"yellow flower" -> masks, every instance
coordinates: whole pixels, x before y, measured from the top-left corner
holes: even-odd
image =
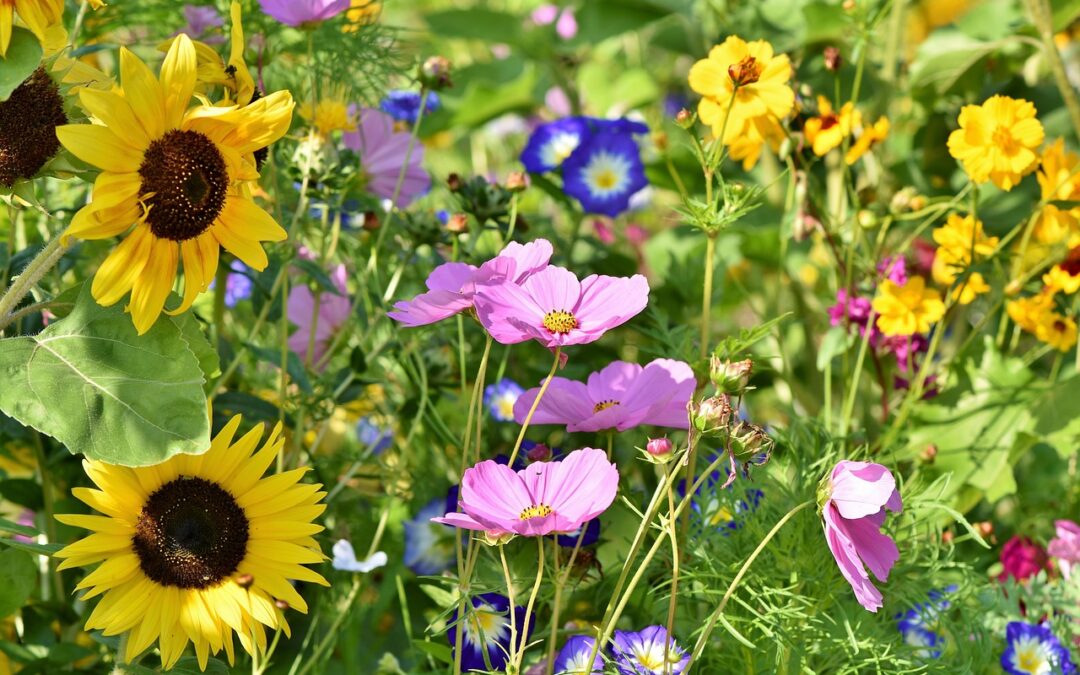
[[[200,41],[192,41],[197,54],[197,80],[202,90],[208,87],[223,86],[227,94],[222,104],[227,105],[234,103],[241,106],[247,105],[257,98],[255,82],[244,60],[245,39],[242,23],[242,6],[237,0],[233,0],[230,7],[230,56],[226,63],[214,48]],[[168,52],[176,38],[171,38],[157,47],[161,51]]]
[[[935,289],[927,288],[922,277],[912,276],[903,286],[887,279],[882,282],[872,302],[872,307],[877,316],[876,324],[885,336],[909,335],[929,332],[931,324],[941,319],[944,314],[944,304],[939,293]]]
[[[5,56],[11,40],[16,15],[39,40],[43,45],[56,43],[57,38],[57,27],[61,33],[64,28],[59,25],[64,11],[64,0],[0,0],[0,58]]]
[[[1061,263],[1055,266],[1042,277],[1044,284],[1053,292],[1062,292],[1066,294],[1073,294],[1080,290],[1080,246],[1071,249],[1066,259]]]
[[[1042,320],[1035,328],[1034,334],[1038,340],[1062,352],[1068,352],[1077,342],[1077,324],[1073,319],[1054,312],[1049,312],[1041,316]]]
[[[350,113],[350,107],[344,91],[339,88],[331,88],[319,100],[314,107],[309,103],[302,104],[299,112],[302,118],[311,123],[322,137],[327,137],[335,131],[354,131],[357,126],[357,120],[355,115]]]
[[[361,27],[371,25],[377,22],[382,12],[382,0],[352,0],[350,9],[346,11],[346,23],[343,29],[346,32],[357,32]]]
[[[743,133],[754,117],[768,117],[775,122],[787,116],[794,108],[794,93],[788,83],[793,73],[787,55],[774,55],[771,43],[759,40],[748,43],[736,36],[730,36],[720,45],[713,47],[707,58],[694,63],[689,73],[689,86],[703,97],[697,109],[702,122],[711,126],[714,136],[729,145]],[[724,117],[728,117],[725,131]]]
[[[852,165],[865,154],[874,146],[884,141],[887,137],[890,130],[890,124],[888,118],[882,116],[874,125],[862,128],[856,142],[850,146],[845,156],[845,160],[848,165]]]
[[[808,119],[805,124],[804,129],[806,140],[810,143],[815,154],[822,157],[841,145],[846,137],[850,136],[854,126],[861,124],[861,114],[854,109],[853,103],[849,102],[844,104],[838,114],[833,108],[830,102],[824,96],[818,96],[819,115]]]
[[[952,284],[958,273],[979,258],[991,255],[995,250],[999,242],[999,238],[986,236],[981,221],[977,221],[971,215],[961,217],[957,214],[951,214],[945,225],[933,231],[933,239],[939,246],[935,254],[932,270],[934,279],[937,283],[945,285]]]
[[[105,636],[128,634],[124,659],[129,661],[158,641],[163,667],[172,668],[191,641],[203,670],[210,654],[225,650],[230,663],[234,662],[233,632],[249,655],[267,651],[266,629],[291,634],[284,613],[285,606],[306,613],[306,601],[292,586],[292,580],[328,585],[321,575],[303,566],[326,560],[313,536],[325,528],[313,522],[324,510],[322,486],[299,482],[307,468],[262,477],[284,444],[280,423],[256,452],[263,431],[259,426],[233,442],[242,418],[236,416],[222,429],[204,455],[178,455],[156,466],[131,468],[84,460],[83,467],[98,489],[74,488],[73,495],[104,515],[57,515],[59,521],[94,532],[55,554],[63,560],[58,570],[97,565],[75,588],[87,591],[82,600],[103,596],[86,621],[85,630],[102,630]]]
[[[1059,138],[1044,150],[1039,170],[1036,176],[1040,186],[1042,200],[1080,201],[1080,156],[1065,149],[1063,140]],[[1053,204],[1046,204],[1040,213],[1033,232],[1036,241],[1046,244],[1064,243],[1072,248],[1080,244],[1080,207],[1071,209],[1062,209]]]
[[[1010,190],[1026,175],[1032,172],[1039,163],[1038,148],[1044,138],[1044,129],[1036,117],[1036,109],[1030,102],[996,94],[981,105],[969,105],[962,108],[958,120],[960,128],[949,135],[948,144],[951,155],[960,162],[974,183],[991,181],[1002,190]]]
[[[260,242],[284,240],[286,232],[250,199],[246,183],[259,179],[254,154],[282,137],[290,124],[293,102],[288,91],[277,92],[248,105],[211,107],[204,103],[189,108],[196,85],[196,50],[185,34],[173,43],[162,66],[160,80],[133,53],[122,47],[120,56],[121,90],[109,92],[86,89],[80,91],[81,103],[101,124],[67,125],[56,130],[61,142],[72,154],[102,170],[95,183],[92,201],[74,216],[64,238],[103,239],[129,232],[99,268],[92,285],[93,296],[104,306],[112,305],[131,292],[128,310],[140,335],[156,322],[173,287],[179,261],[184,265],[183,303],[169,314],[185,312],[214,278],[221,246],[254,269],[261,270],[269,263]]]
[[[981,274],[977,272],[972,272],[965,281],[961,282],[952,292],[951,297],[957,301],[960,305],[968,305],[977,297],[991,290]]]
[[[1006,305],[1006,311],[1010,318],[1023,330],[1034,333],[1038,324],[1044,320],[1044,316],[1052,312],[1054,293],[1048,289],[1045,289],[1037,295],[1008,301]]]
[[[754,117],[746,127],[743,134],[733,140],[729,145],[729,157],[733,160],[742,162],[743,169],[748,171],[754,167],[759,159],[764,146],[768,144],[774,151],[778,150],[784,138],[784,133],[779,123],[771,118],[772,117]]]

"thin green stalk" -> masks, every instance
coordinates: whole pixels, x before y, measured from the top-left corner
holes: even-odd
[[[60,242],[62,238],[58,235],[51,239],[46,245],[15,280],[0,299],[0,333],[12,322],[12,312],[29,292],[34,288],[44,275],[58,263],[66,251],[66,246]]]
[[[1080,103],[1075,90],[1069,80],[1064,63],[1054,41],[1054,34],[1051,8],[1047,0],[1025,0],[1035,26],[1042,41],[1044,54],[1058,89],[1065,103],[1076,136],[1080,138]]]
[[[529,625],[543,578],[545,565],[544,544],[544,537],[536,537],[538,553],[538,568],[534,583],[526,608],[523,626],[527,629]],[[511,659],[513,672],[520,672],[526,649],[524,635],[520,645],[511,644],[511,653],[516,652],[516,657]],[[513,604],[511,600],[511,609]]]
[[[856,361],[855,368],[850,380],[850,386],[840,422],[839,436],[845,437],[851,424],[855,401],[858,391],[861,374],[872,332],[870,328],[874,325],[877,316],[875,311],[871,310],[868,319],[867,325]]]
[[[516,440],[514,448],[509,459],[508,465],[513,466],[528,428],[535,413],[540,403],[550,384],[559,365],[561,356],[561,346],[555,348],[553,362],[550,370],[543,382],[537,396],[532,405],[523,423]]]
[[[708,353],[708,346],[710,331],[712,297],[713,285],[716,233],[709,232],[707,236],[706,244],[702,312],[700,358],[704,359]]]
[[[514,585],[505,554],[505,544],[500,543],[498,547],[500,560],[507,590],[507,597],[509,605],[510,628],[509,659],[512,664],[514,661],[514,657],[518,644],[516,613],[516,607]],[[462,632],[459,628],[458,633]]]
[[[345,620],[351,613],[352,607],[361,587],[362,575],[356,575],[349,593],[344,604],[323,638],[307,660],[303,668],[297,670],[303,656],[303,650],[298,654],[289,671],[289,675],[306,675],[312,667],[319,663],[324,653],[337,638],[340,629]]]
[[[672,571],[668,612],[666,626],[668,638],[674,634],[677,606],[677,598],[680,569],[680,557],[677,527],[677,521],[674,516],[675,508],[673,490],[673,480],[667,480],[668,516],[666,523],[669,530],[669,537],[672,549]],[[664,642],[664,675],[670,675],[672,663],[669,657],[669,651],[673,640],[669,639]],[[673,471],[669,463],[664,469],[669,473]]]

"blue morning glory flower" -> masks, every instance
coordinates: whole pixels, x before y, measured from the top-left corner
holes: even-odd
[[[1052,632],[1047,624],[1034,625],[1024,622],[1010,622],[1006,628],[1007,647],[1000,660],[1003,670],[1012,675],[1070,675],[1077,672],[1077,666],[1072,662],[1069,652]]]
[[[463,627],[464,631],[462,646],[461,663],[462,671],[502,671],[507,665],[511,639],[509,601],[505,596],[493,592],[471,597],[471,607],[467,609],[467,616],[459,624],[457,608],[451,615],[447,635],[450,645],[455,645],[457,630]],[[529,626],[525,631],[525,606],[517,606],[515,610],[519,646],[526,642],[535,624],[535,616],[531,617]],[[486,665],[484,655],[485,651],[490,662],[490,668]]]
[[[608,119],[586,117],[582,119],[588,126],[592,133],[611,133],[627,135],[640,135],[648,133],[649,129],[647,125],[641,122],[626,118]]]
[[[439,517],[457,510],[458,487],[454,486],[450,489],[446,498],[437,498],[428,503],[411,519],[404,522],[405,547],[404,556],[404,564],[417,575],[436,575],[448,569],[454,564],[456,557],[455,537],[457,533],[456,528],[441,524],[430,522],[432,518]]]
[[[380,109],[397,121],[415,125],[420,111],[422,96],[420,92],[404,90],[396,90],[390,92],[380,103]],[[429,91],[425,107],[425,115],[433,113],[441,107],[441,101],[437,93]]]
[[[557,655],[553,665],[554,675],[583,675],[597,673],[603,673],[602,659],[598,653],[590,665],[589,660],[593,653],[595,642],[593,637],[577,635],[569,638]]]
[[[525,391],[522,387],[512,380],[505,378],[495,383],[487,386],[484,391],[484,403],[489,409],[493,418],[498,421],[507,422],[514,421],[514,406],[519,396]]]
[[[600,523],[599,518],[595,518],[585,523],[584,528],[585,532],[580,545],[582,548],[590,546],[598,541],[600,530]],[[581,528],[573,531],[557,535],[557,541],[560,546],[568,548],[572,548],[577,545],[578,537],[581,536]]]
[[[957,586],[951,585],[942,590],[932,590],[928,595],[928,602],[918,604],[905,612],[896,614],[894,618],[899,620],[897,626],[907,645],[924,648],[918,651],[919,655],[925,658],[939,658],[941,654],[939,647],[944,643],[945,636],[939,632],[937,625],[941,614],[950,607],[950,602],[946,598],[949,593],[955,592]]]
[[[522,152],[521,160],[527,171],[534,173],[542,173],[555,170],[568,158],[589,134],[589,126],[582,117],[569,117],[540,125],[534,130]]]
[[[690,659],[689,654],[679,646],[673,638],[669,638],[665,626],[655,625],[646,628],[639,632],[615,631],[613,639],[613,650],[614,662],[621,675],[660,675],[667,672],[676,675],[683,673]]]
[[[637,142],[628,133],[602,132],[593,135],[575,149],[562,165],[564,193],[580,202],[585,212],[613,217],[628,209],[631,196],[648,185]]]
[[[369,417],[366,416],[359,419],[356,425],[356,431],[357,437],[361,444],[370,450],[372,454],[379,455],[391,446],[393,441],[393,434],[392,430],[378,425]]]

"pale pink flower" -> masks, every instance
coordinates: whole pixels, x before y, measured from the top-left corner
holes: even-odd
[[[408,155],[408,164],[395,205],[402,209],[429,190],[431,182],[429,174],[423,169],[424,149],[422,142],[413,139],[409,131],[396,131],[393,118],[380,110],[367,108],[361,110],[357,130],[342,134],[345,146],[359,155],[362,170],[367,180],[365,187],[367,191],[384,199],[393,199],[401,169]]]
[[[1080,561],[1080,525],[1070,520],[1056,520],[1056,537],[1048,543],[1048,553],[1058,559],[1064,577],[1069,578],[1072,571]]]
[[[887,468],[878,464],[845,460],[838,463],[832,472],[822,513],[827,542],[842,574],[852,587],[859,603],[869,611],[875,612],[882,607],[882,596],[870,579],[867,569],[881,582],[886,581],[889,573],[899,557],[899,551],[893,540],[880,531],[887,510],[898,512],[902,510],[901,497],[895,486],[895,479]]]
[[[533,463],[518,471],[492,460],[484,461],[467,470],[463,477],[459,500],[460,512],[452,512],[432,521],[466,529],[531,536],[573,532],[605,511],[613,503],[618,487],[619,475],[617,469],[601,450],[586,448],[569,453],[565,460]]]
[[[501,251],[498,256],[478,267],[462,263],[446,263],[434,269],[426,281],[428,291],[408,301],[399,301],[387,316],[409,327],[431,324],[473,307],[473,297],[478,283],[499,283],[505,281],[520,284],[531,275],[547,267],[554,249],[548,240],[539,239],[524,245],[512,242]]]
[[[298,329],[288,338],[288,347],[305,362],[313,365],[321,360],[337,332],[349,319],[352,306],[348,297],[346,284],[347,274],[345,265],[339,265],[330,272],[330,277],[340,294],[325,292],[320,293],[317,310],[315,297],[307,285],[296,285],[290,292],[287,303],[287,317],[290,322],[296,325]],[[312,343],[312,332],[314,328],[314,340]]]
[[[296,27],[306,24],[321,22],[330,19],[350,8],[352,0],[259,0],[263,11],[283,24]]]
[[[532,419],[531,424],[565,424],[568,432],[614,429],[621,431],[644,424],[684,429],[689,427],[687,407],[697,384],[691,367],[685,362],[667,359],[656,359],[645,366],[616,360],[588,377],[587,384],[560,377],[553,378]],[[523,423],[540,390],[534,387],[519,396],[514,407],[515,421]]]
[[[648,302],[649,286],[644,276],[636,275],[628,278],[593,275],[579,281],[573,273],[561,267],[549,266],[526,279],[521,284],[507,283],[477,286],[474,302],[479,319],[490,335],[501,344],[514,344],[534,339],[551,349],[563,346],[589,343],[597,340],[608,330],[624,323],[644,309]]]

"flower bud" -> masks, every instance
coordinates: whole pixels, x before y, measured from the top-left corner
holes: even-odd
[[[710,397],[703,400],[699,403],[692,401],[688,404],[688,409],[693,426],[697,431],[706,436],[715,436],[727,428],[732,415],[732,408],[729,397],[724,393],[718,396]]]
[[[663,437],[649,440],[646,446],[646,450],[650,455],[658,457],[671,454],[673,450],[673,444],[667,437]]]
[[[505,186],[508,191],[517,193],[526,190],[528,186],[527,176],[522,172],[516,171],[510,173],[507,177]]]
[[[450,74],[451,68],[451,64],[449,60],[441,56],[432,56],[422,63],[420,69],[419,78],[422,85],[432,90],[437,91],[448,88],[452,86],[452,82]]]
[[[539,443],[530,448],[526,453],[527,459],[531,462],[542,462],[551,461],[553,454],[550,448],[544,444]]]
[[[990,536],[994,533],[994,528],[992,523],[988,521],[982,521],[973,524],[979,535],[985,538]]]
[[[456,234],[461,234],[465,233],[469,230],[467,214],[457,213],[452,215],[451,215],[445,227],[447,231]]]
[[[730,78],[736,87],[753,84],[759,81],[763,70],[763,65],[757,61],[755,57],[747,55],[738,63],[728,66],[728,73]]]
[[[929,443],[920,455],[920,458],[924,464],[933,464],[938,453],[936,445]]]
[[[857,221],[860,226],[865,229],[870,229],[876,227],[879,223],[879,219],[875,213],[867,209],[863,209],[857,212]]]
[[[826,69],[832,72],[837,72],[840,68],[842,64],[842,58],[838,49],[833,46],[828,46],[824,51],[824,64]]]
[[[364,215],[362,227],[365,231],[376,231],[381,225],[378,215],[374,212],[365,212]]]
[[[514,533],[500,530],[486,530],[483,534],[483,542],[491,546],[496,546],[506,544],[514,538]]]
[[[772,450],[775,444],[773,440],[762,427],[745,421],[741,421],[731,430],[731,451],[736,459],[745,465],[750,464],[761,465],[766,463],[771,457]]]
[[[695,124],[695,115],[683,107],[675,116],[675,123],[680,127],[684,129],[689,129]]]
[[[712,356],[710,362],[710,379],[717,389],[718,393],[731,394],[738,394],[746,389],[752,369],[752,361],[748,359],[736,362],[722,361],[717,356]]]
[[[954,533],[950,530],[946,530],[942,532],[942,544],[948,545],[952,543],[955,537]]]
[[[460,191],[462,187],[462,180],[459,174],[455,173],[450,173],[447,178],[447,186],[450,191],[456,193]]]

